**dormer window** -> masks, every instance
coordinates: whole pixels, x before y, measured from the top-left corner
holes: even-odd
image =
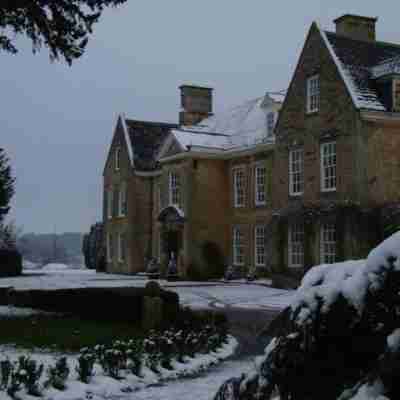
[[[320,96],[319,75],[315,75],[307,79],[307,113],[313,113],[319,111]]]
[[[115,170],[119,170],[120,168],[120,156],[121,148],[119,147],[117,147],[115,151]]]
[[[275,126],[275,113],[273,112],[269,112],[267,115],[267,133],[269,136],[273,134]]]

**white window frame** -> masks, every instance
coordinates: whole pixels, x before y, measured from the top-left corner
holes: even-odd
[[[121,147],[117,146],[115,150],[115,164],[114,166],[116,171],[120,170],[120,159],[121,151]]]
[[[245,207],[246,197],[246,182],[245,167],[239,166],[232,169],[233,182],[234,208],[238,208]]]
[[[244,235],[240,227],[234,227],[233,229],[232,244],[233,255],[232,259],[233,265],[239,266],[243,266],[245,262],[245,252]]]
[[[112,262],[113,258],[113,246],[112,239],[113,241],[112,235],[113,234],[109,233],[107,235],[107,258],[108,262]]]
[[[319,75],[317,74],[307,79],[307,113],[312,113],[317,112],[319,111],[320,101],[320,84]]]
[[[126,216],[127,212],[127,187],[126,183],[123,182],[120,187],[119,194],[119,199],[118,214],[121,218],[122,217]]]
[[[118,233],[118,261],[121,262],[121,263],[126,261],[126,238],[125,233]]]
[[[288,232],[288,266],[291,268],[300,268],[304,267],[304,223],[295,223],[289,225]]]
[[[260,164],[255,166],[254,173],[255,196],[255,205],[258,206],[266,205],[267,200],[266,197],[266,187],[267,183],[266,178],[267,173],[265,165]]]
[[[107,192],[107,215],[108,219],[112,219],[113,215],[113,188],[111,187]]]
[[[273,135],[275,126],[276,118],[275,112],[272,111],[267,113],[267,129],[268,135]]]
[[[180,203],[181,199],[180,192],[181,187],[180,182],[180,175],[175,171],[171,171],[169,174],[169,205],[175,206],[179,208],[180,208]]]
[[[336,263],[336,252],[336,227],[334,222],[326,222],[321,224],[320,231],[320,262],[326,264]]]
[[[289,155],[289,194],[292,196],[299,196],[303,195],[304,189],[304,148],[298,148],[290,150]]]
[[[320,148],[320,159],[321,181],[321,192],[329,192],[336,191],[337,187],[337,158],[336,141],[329,142],[321,143]]]
[[[262,267],[266,266],[266,226],[264,225],[256,225],[254,231],[254,243],[255,257],[255,261],[254,263],[256,267]]]

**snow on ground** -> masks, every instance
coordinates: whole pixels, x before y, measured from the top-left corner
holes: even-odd
[[[28,317],[34,315],[41,314],[45,314],[49,315],[55,313],[44,312],[44,311],[28,308],[22,308],[10,306],[0,306],[0,318],[5,319],[3,318]]]
[[[131,400],[175,400],[179,399],[184,400],[194,399],[199,400],[211,400],[214,396],[219,388],[225,381],[233,376],[239,376],[243,373],[247,372],[254,367],[254,358],[247,358],[240,360],[234,360],[225,362],[209,371],[206,375],[203,375],[189,381],[185,380],[180,380],[168,383],[167,385],[159,387],[150,387],[145,390],[131,394],[128,399]]]
[[[198,354],[193,358],[185,357],[185,364],[173,361],[174,370],[168,370],[160,368],[160,373],[156,374],[150,370],[145,365],[142,369],[142,377],[140,378],[132,374],[127,374],[123,380],[116,380],[104,375],[100,366],[95,364],[95,375],[89,384],[85,384],[77,380],[77,374],[75,370],[77,363],[77,354],[68,355],[68,362],[71,373],[67,383],[67,390],[63,391],[52,389],[45,390],[42,398],[46,400],[62,400],[91,399],[95,400],[106,399],[134,399],[139,398],[140,389],[146,388],[150,385],[161,385],[167,380],[173,380],[180,378],[192,376],[201,372],[232,356],[236,350],[238,343],[231,335],[228,342],[215,352],[207,354]],[[40,364],[44,364],[46,370],[49,365],[54,365],[56,354],[43,351],[34,351],[29,353],[29,356]],[[15,349],[10,346],[0,346],[2,357],[6,357],[15,362],[20,355],[27,355],[25,350]],[[33,398],[20,392],[18,394],[22,400]],[[4,393],[0,393],[0,399],[4,398],[9,399]],[[166,383],[167,387],[173,387],[177,384]],[[42,376],[41,383],[47,378]],[[134,394],[128,394],[127,391],[134,392]],[[183,399],[192,397],[180,397]],[[186,379],[180,382],[187,382]],[[143,397],[147,399],[152,397]]]
[[[198,309],[213,307],[221,308],[230,307],[272,309],[282,309],[290,304],[295,292],[271,288],[265,285],[264,281],[260,282],[246,283],[241,282],[225,283],[220,281],[216,282],[170,282],[163,280],[159,280],[160,285],[165,288],[177,292],[183,305]],[[65,268],[62,264],[52,264],[43,269],[37,270],[24,270],[22,277],[0,278],[0,286],[12,286],[17,290],[40,289],[51,290],[69,288],[100,287],[144,287],[149,281],[143,276],[122,275],[99,273],[93,270]]]

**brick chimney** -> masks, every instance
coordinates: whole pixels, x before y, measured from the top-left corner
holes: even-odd
[[[188,126],[196,124],[212,115],[212,88],[190,85],[182,85],[179,87],[181,94],[181,110],[179,114],[179,119],[180,125],[186,125]]]
[[[374,18],[349,14],[346,14],[334,20],[334,22],[336,25],[336,33],[354,39],[366,41],[376,41],[376,32],[375,25],[376,27],[377,18]]]

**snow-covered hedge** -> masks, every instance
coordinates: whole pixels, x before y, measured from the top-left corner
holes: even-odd
[[[152,331],[147,338],[124,341],[116,340],[109,346],[97,345],[93,348],[83,348],[78,356],[64,357],[50,363],[35,357],[20,356],[12,361],[8,358],[0,357],[0,396],[22,399],[28,399],[32,396],[41,396],[47,399],[83,399],[94,396],[105,397],[119,397],[124,393],[131,392],[155,383],[197,373],[232,355],[236,349],[237,341],[231,336],[211,325],[206,325],[203,329],[196,331],[190,329],[182,330],[168,330],[161,333]]]
[[[395,399],[400,397],[400,311],[400,232],[390,237],[371,252],[366,260],[350,261],[329,265],[321,265],[313,268],[305,276],[294,300],[285,313],[286,317],[281,334],[274,338],[266,349],[265,354],[257,359],[253,373],[227,381],[216,395],[215,400],[242,400],[271,399],[278,395],[281,400],[334,400]]]

